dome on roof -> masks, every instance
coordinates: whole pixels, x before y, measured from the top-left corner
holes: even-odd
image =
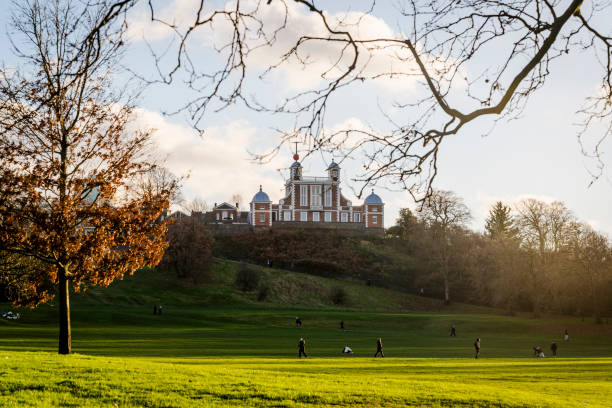
[[[375,191],[373,190],[372,189],[372,193],[365,199],[364,204],[383,204],[383,202],[381,198],[373,192]]]
[[[289,167],[293,168],[297,167],[301,167],[301,164],[298,162],[296,161]]]
[[[268,195],[264,192],[262,191],[262,187],[260,184],[260,190],[254,196],[252,200],[253,203],[260,202],[267,202],[265,203],[271,202]]]
[[[332,159],[332,163],[328,166],[328,169],[339,168],[341,167]]]

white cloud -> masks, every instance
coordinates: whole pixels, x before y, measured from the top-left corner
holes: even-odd
[[[184,184],[185,199],[191,199],[199,196],[210,204],[217,202],[229,201],[234,194],[241,194],[246,205],[262,184],[273,200],[281,197],[282,179],[276,170],[279,166],[278,158],[266,165],[259,165],[251,162],[248,150],[252,145],[257,129],[247,122],[238,120],[223,126],[207,128],[203,137],[188,126],[170,122],[159,114],[142,109],[137,112],[139,124],[156,130],[153,137],[157,152],[166,160],[166,166],[177,175],[189,175]]]

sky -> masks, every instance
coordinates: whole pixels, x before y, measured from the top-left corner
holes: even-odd
[[[608,167],[601,179],[592,185],[589,170],[596,164],[582,153],[577,137],[577,110],[587,96],[595,92],[602,72],[589,50],[582,53],[571,53],[553,62],[549,68],[551,73],[545,85],[530,98],[520,118],[495,124],[491,118],[479,119],[445,142],[441,149],[438,176],[433,187],[453,191],[465,201],[474,216],[469,227],[482,232],[488,211],[494,202],[499,200],[511,205],[521,199],[531,197],[547,201],[561,200],[581,220],[588,222],[596,229],[612,235],[612,175]],[[209,112],[201,124],[205,129],[203,136],[196,132],[186,114],[169,116],[162,113],[175,110],[194,94],[179,83],[168,86],[153,86],[146,91],[139,102],[138,122],[155,130],[156,148],[169,169],[178,175],[185,176],[183,195],[185,199],[201,198],[210,204],[230,201],[234,193],[243,196],[243,206],[248,204],[261,185],[275,203],[283,196],[284,182],[293,154],[290,146],[284,146],[268,164],[253,163],[251,154],[266,152],[278,143],[277,129],[291,126],[291,118],[259,114],[240,106],[232,106],[217,113]],[[391,109],[393,101],[408,101],[418,96],[414,78],[387,78],[363,86],[344,89],[332,99],[326,125],[331,129],[347,123],[384,129],[390,125],[378,106],[386,106],[394,119],[402,119],[403,112]],[[315,74],[328,57],[329,50],[312,48],[313,63],[305,70],[292,63],[274,73],[263,82],[254,83],[247,90],[264,102],[278,100],[292,93],[316,86],[319,79]],[[130,15],[130,43],[123,65],[145,76],[154,74],[154,66],[147,44],[162,50],[171,39],[167,29],[149,24],[145,10],[136,8]],[[398,34],[402,27],[393,2],[378,2],[374,14],[363,19],[358,32],[362,37]],[[313,17],[304,9],[292,9],[290,30],[275,47],[255,55],[251,61],[254,75],[265,69],[266,64],[278,57],[299,29],[306,27],[317,33]],[[393,225],[401,208],[415,206],[410,195],[383,182],[371,188],[385,200],[385,226]],[[203,70],[215,62],[216,55],[209,46],[226,32],[220,26],[213,32],[202,31],[192,42],[190,51]],[[343,194],[355,204],[362,202],[353,192],[361,187],[353,181],[363,163],[363,157],[355,155],[342,163]],[[169,0],[159,3],[160,14],[180,24],[194,14],[192,0]],[[16,63],[6,38],[11,3],[5,0],[0,6],[0,21],[4,38],[0,44],[0,59],[8,66]],[[305,175],[322,177],[334,154],[313,154],[303,161]],[[390,64],[389,55],[379,55],[367,69],[372,74]],[[604,164],[610,165],[611,136],[602,146]],[[332,15],[340,11],[342,2],[322,1]],[[601,21],[612,21],[612,10],[603,10],[597,18]],[[351,9],[358,19],[361,2],[351,2]],[[273,9],[266,9],[266,20],[278,18]],[[500,50],[491,50],[490,59],[498,58]],[[602,136],[602,130],[594,129],[593,136]]]

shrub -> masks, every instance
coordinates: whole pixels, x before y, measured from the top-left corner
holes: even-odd
[[[268,285],[264,284],[263,284],[259,286],[259,290],[257,296],[257,301],[263,301],[267,299],[269,289]]]
[[[260,282],[261,276],[261,272],[248,266],[241,266],[237,273],[236,280],[236,285],[240,290],[245,291],[252,291],[258,288]]]
[[[336,305],[342,305],[346,303],[347,299],[347,294],[344,288],[340,286],[336,286],[332,288],[331,293],[331,301]]]

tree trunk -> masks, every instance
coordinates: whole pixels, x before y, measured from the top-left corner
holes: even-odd
[[[446,273],[443,280],[444,288],[444,303],[447,305],[451,304],[450,303],[449,286],[448,277]]]
[[[69,292],[69,282],[66,276],[65,270],[59,270],[59,281],[58,285],[59,289],[59,345],[58,354],[71,354],[71,334],[70,315]]]

